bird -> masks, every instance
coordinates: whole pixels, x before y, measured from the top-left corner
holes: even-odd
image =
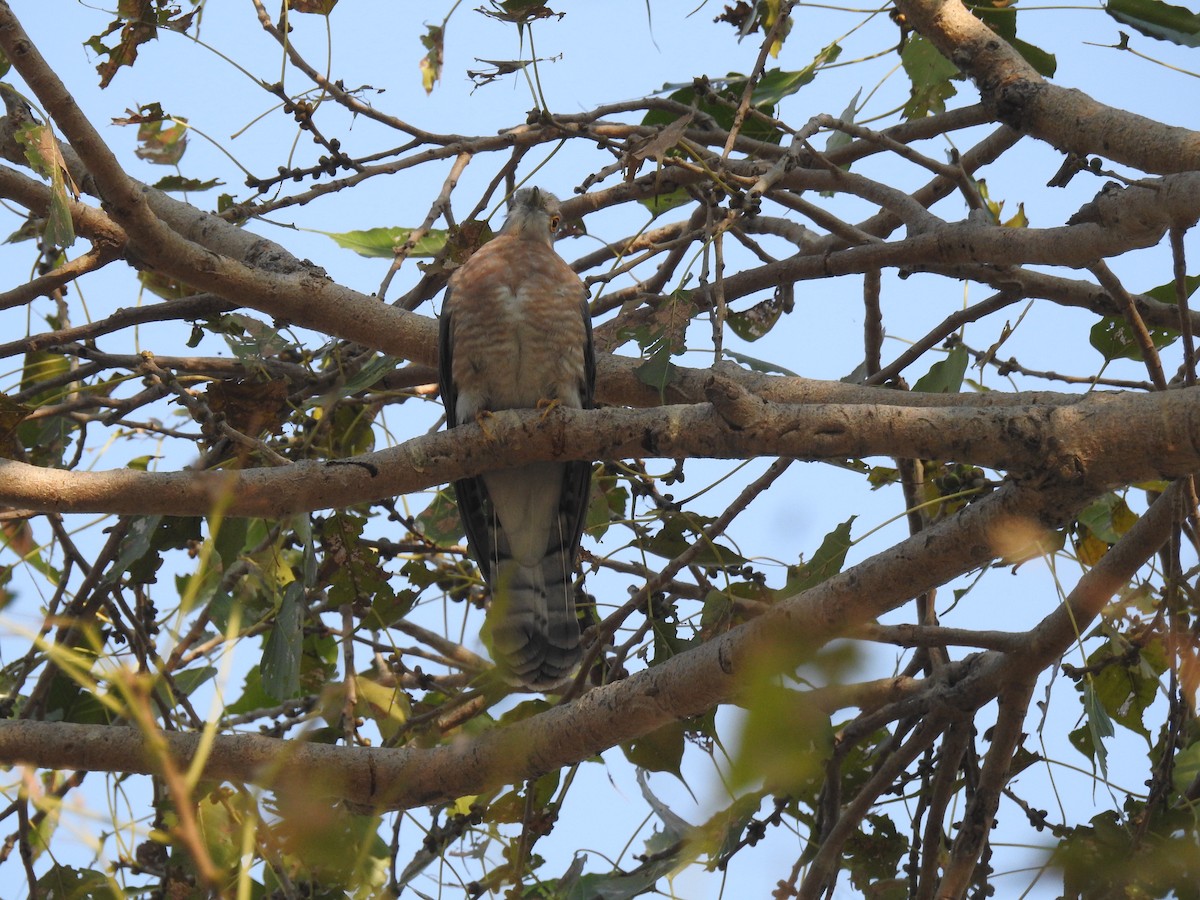
[[[554,249],[554,241],[562,220],[559,201],[553,194],[535,187],[516,191],[511,198],[507,217],[497,236],[477,250],[449,279],[439,326],[439,383],[449,429],[475,420],[485,426],[487,415],[505,409],[593,408],[595,363],[587,290],[579,277]],[[590,497],[591,461],[535,462],[455,481],[456,500],[468,542],[491,596],[488,617],[493,655],[503,677],[513,685],[543,692],[563,683],[580,663],[580,632],[575,605],[575,564]]]

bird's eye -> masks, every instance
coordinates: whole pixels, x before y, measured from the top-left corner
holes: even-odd
[[[561,222],[561,217],[558,215],[551,215],[549,222],[549,226],[552,233],[557,231]]]

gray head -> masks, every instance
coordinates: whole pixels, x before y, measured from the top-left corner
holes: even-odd
[[[561,222],[561,217],[559,200],[549,192],[534,187],[519,190],[512,195],[507,217],[500,233],[517,235],[527,239],[543,241],[548,244],[552,242]]]

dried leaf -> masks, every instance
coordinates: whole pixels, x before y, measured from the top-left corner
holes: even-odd
[[[422,84],[426,93],[430,94],[436,84],[441,78],[443,63],[444,30],[441,26],[427,25],[427,33],[421,36],[420,40],[427,52],[420,62]]]
[[[207,402],[213,412],[224,416],[230,426],[244,434],[252,436],[278,432],[286,415],[286,401],[289,391],[288,383],[281,379],[263,383],[242,381],[231,379],[211,383],[206,393]]]
[[[134,150],[137,156],[154,164],[175,166],[180,161],[186,149],[187,143],[187,120],[182,118],[142,122],[139,126],[137,135],[140,146]]]
[[[323,15],[328,16],[332,10],[337,5],[338,0],[291,0],[289,7],[291,11],[301,13]]]
[[[122,66],[132,66],[136,60],[141,45],[157,38],[157,29],[161,26],[180,33],[188,31],[198,13],[198,8],[184,13],[179,7],[151,0],[122,0],[118,4],[117,17],[104,31],[88,40],[85,45],[101,57],[106,57],[96,67],[100,80],[100,88],[106,88]],[[118,42],[112,46],[107,46],[103,39],[120,30]]]
[[[556,12],[537,0],[491,0],[491,9],[482,8],[478,10],[490,18],[515,24],[521,29],[530,22],[539,19],[557,16],[560,20],[564,14]]]
[[[661,166],[664,162],[665,156],[679,143],[693,119],[694,114],[690,112],[662,128],[657,135],[642,146],[632,152],[631,156],[637,160],[653,159]]]
[[[533,62],[532,60],[493,60],[476,58],[477,62],[489,64],[492,68],[485,70],[467,70],[466,74],[475,84],[476,88],[489,84],[504,76],[522,70]]]

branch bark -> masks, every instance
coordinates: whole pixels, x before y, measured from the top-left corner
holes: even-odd
[[[658,666],[594,690],[535,717],[486,732],[476,738],[428,749],[345,748],[245,735],[217,735],[203,764],[203,777],[340,797],[367,809],[395,809],[426,805],[484,791],[577,762],[678,719],[692,716],[739,697],[747,677],[763,675],[763,660],[771,660],[782,669],[794,668],[825,643],[902,604],[915,595],[992,560],[1013,522],[1052,523],[1076,509],[1086,496],[1075,488],[1024,490],[1010,484],[950,518],[776,606],[754,620]],[[157,770],[140,732],[130,728],[16,721],[0,723],[0,763],[144,773]],[[181,768],[191,766],[202,736],[168,733],[163,736]]]
[[[955,460],[1051,483],[1074,484],[1093,494],[1139,481],[1176,477],[1200,471],[1200,387],[1150,394],[1059,396],[1065,403],[984,410],[970,405],[932,409],[885,405],[782,405],[753,398],[739,405],[740,424],[731,425],[723,412],[708,403],[646,410],[607,409],[588,411],[558,409],[551,413],[503,411],[489,419],[487,433],[475,424],[415,438],[389,449],[341,460],[299,462],[283,468],[160,473],[119,470],[96,472],[49,470],[10,460],[0,460],[0,503],[45,512],[102,512],[124,514],[207,515],[219,504],[227,515],[276,518],[299,512],[371,502],[496,469],[539,460],[642,458],[742,458],[780,456],[810,460],[885,456]],[[877,397],[897,397],[896,393],[874,388]]]
[[[1062,150],[1083,156],[1098,155],[1154,174],[1193,172],[1200,169],[1200,134],[1102,104],[1076,89],[1066,89],[1045,81],[1012,47],[957,0],[898,0],[897,7],[907,21],[975,82],[985,105],[1001,120]]]

